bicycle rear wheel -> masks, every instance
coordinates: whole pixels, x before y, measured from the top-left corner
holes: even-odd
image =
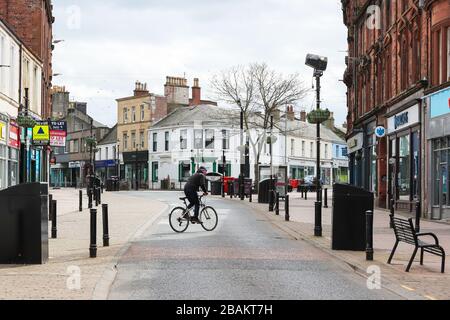
[[[169,216],[169,223],[171,227],[174,231],[178,233],[182,233],[186,231],[189,225],[189,220],[185,218],[184,217],[186,213],[186,209],[181,207],[178,207],[173,209]]]
[[[201,212],[199,217],[202,222],[202,227],[207,231],[211,231],[215,230],[218,224],[218,216],[214,208],[210,207],[206,206],[208,207],[203,208]]]

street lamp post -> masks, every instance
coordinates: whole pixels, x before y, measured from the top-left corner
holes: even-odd
[[[244,142],[244,113],[242,109],[242,105],[240,100],[238,100],[237,103],[240,109],[240,149],[239,147],[240,153],[240,164],[239,185],[239,195],[241,200],[244,200],[244,173],[245,169]]]
[[[319,115],[320,111],[320,106],[321,102],[320,97],[320,79],[323,75],[323,72],[327,69],[328,58],[315,55],[308,54],[306,58],[306,65],[312,67],[314,70],[314,76],[316,80],[316,94],[317,104],[316,108],[317,114],[317,118],[313,120],[316,122],[317,128],[317,150],[316,179],[317,199],[315,203],[315,224],[314,233],[316,237],[322,237],[322,204],[321,193],[322,195],[320,179],[321,173],[320,161],[321,157],[321,152],[320,144],[321,140],[320,133],[320,126],[322,122],[327,119],[321,119]]]

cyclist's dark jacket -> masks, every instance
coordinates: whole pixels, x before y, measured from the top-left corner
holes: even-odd
[[[206,180],[204,175],[200,173],[196,173],[188,179],[188,181],[186,184],[184,189],[187,190],[191,190],[197,192],[199,192],[200,187],[205,194],[207,192],[206,185]]]

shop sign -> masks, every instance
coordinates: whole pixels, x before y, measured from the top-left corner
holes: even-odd
[[[378,126],[375,130],[375,134],[377,138],[381,138],[385,137],[386,133],[386,131],[385,127],[381,126]]]
[[[431,99],[431,118],[433,118],[441,116],[450,113],[450,88],[447,89],[432,95],[431,96],[430,101]]]
[[[69,162],[69,168],[81,168],[81,163],[79,162]]]
[[[65,147],[66,145],[67,129],[67,123],[64,121],[52,121],[50,125],[50,146],[55,147]]]
[[[2,122],[0,122],[0,141],[6,141],[6,123]]]
[[[50,128],[48,122],[38,122],[32,131],[33,139],[33,140],[32,144],[41,146],[48,145],[50,141]]]
[[[405,110],[393,116],[388,119],[388,133],[390,134],[401,130],[415,124],[419,123],[419,105],[417,104],[412,107]]]
[[[363,141],[364,137],[363,133],[360,133],[355,136],[349,139],[347,143],[348,147],[348,154],[350,154],[362,149],[363,145]]]
[[[19,127],[12,123],[10,123],[9,130],[9,138],[8,145],[13,148],[18,149],[20,148],[20,131]]]

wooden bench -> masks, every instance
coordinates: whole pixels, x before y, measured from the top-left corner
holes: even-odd
[[[438,256],[442,258],[441,272],[444,273],[445,271],[445,252],[443,248],[439,245],[439,241],[436,235],[432,233],[416,233],[413,223],[413,219],[411,218],[407,220],[395,217],[392,215],[390,215],[391,220],[393,225],[396,238],[396,242],[393,249],[388,261],[390,265],[396,250],[400,242],[403,242],[415,246],[415,248],[412,256],[407,267],[406,272],[409,272],[418,250],[421,249],[420,265],[423,265],[424,255],[425,252]],[[434,238],[435,243],[433,244],[425,242],[418,239],[423,237],[428,236]]]

